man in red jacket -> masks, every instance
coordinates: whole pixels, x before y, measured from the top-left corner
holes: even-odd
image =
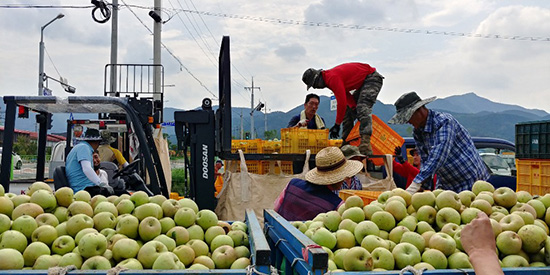
[[[360,123],[360,128],[361,142],[359,146],[360,152],[365,155],[372,155],[372,150],[370,142],[370,138],[372,134],[372,108],[381,89],[384,77],[377,72],[376,69],[368,64],[355,62],[357,63],[345,63],[328,70],[316,69],[310,68],[305,71],[302,77],[303,82],[307,85],[307,90],[311,87],[318,89],[328,88],[334,93],[337,103],[337,112],[335,124],[330,130],[330,138],[338,138],[340,131],[340,125],[343,124],[342,131],[342,139],[345,140],[353,127],[356,118]]]

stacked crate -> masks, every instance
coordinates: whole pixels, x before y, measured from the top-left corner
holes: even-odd
[[[533,122],[516,123],[516,156],[517,178],[517,191],[525,190],[529,192],[533,195],[542,195],[550,193],[550,121],[537,121]]]

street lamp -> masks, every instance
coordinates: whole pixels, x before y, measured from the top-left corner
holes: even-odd
[[[38,95],[41,96],[43,91],[44,71],[44,47],[43,36],[43,32],[45,28],[56,20],[64,17],[64,14],[60,13],[58,15],[46,24],[45,25],[41,27],[41,37],[39,45],[39,72],[38,91]]]

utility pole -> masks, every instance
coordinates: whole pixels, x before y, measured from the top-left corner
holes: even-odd
[[[159,16],[157,21],[154,17],[154,26],[153,47],[154,71],[154,75],[153,84],[154,88],[153,99],[156,102],[160,102],[160,104],[163,104],[162,100],[161,87],[163,84],[161,80],[161,42],[162,20],[160,19],[161,9],[161,0],[154,0],[154,12]],[[161,119],[163,116],[163,111],[161,111]]]
[[[243,140],[244,138],[243,120],[243,115],[242,110],[241,108],[240,121],[240,139]]]
[[[251,110],[250,114],[251,118],[250,127],[251,135],[251,139],[255,139],[254,122],[254,116],[253,116],[255,108],[254,103],[254,89],[262,90],[261,89],[260,87],[254,87],[254,81],[252,76],[252,83],[251,87],[245,87],[244,86],[245,90],[250,90],[251,92]]]
[[[118,11],[119,7],[118,4],[118,0],[112,0],[112,13],[111,22],[112,26],[111,27],[111,50],[110,48],[111,54],[110,61],[111,65],[110,78],[110,91],[109,96],[115,96],[117,87],[117,77],[116,79],[117,71],[117,65],[116,67],[117,62],[118,42]]]
[[[264,137],[265,139],[265,134],[268,130],[267,125],[267,109],[266,102],[264,102],[264,127],[265,125]]]

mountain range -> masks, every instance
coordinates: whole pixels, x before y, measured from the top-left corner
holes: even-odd
[[[529,109],[516,105],[498,103],[479,96],[474,93],[467,93],[462,95],[456,95],[437,99],[427,105],[428,108],[450,113],[463,125],[467,128],[472,136],[478,136],[502,138],[514,142],[515,140],[515,123],[530,121],[550,120],[550,114],[542,110],[534,109]],[[300,113],[304,105],[299,105],[286,112],[278,111],[271,112],[266,115],[261,111],[254,112],[254,122],[257,138],[263,138],[265,129],[265,123],[267,119],[268,130],[276,129],[276,133],[280,133],[279,129],[285,128],[291,117]],[[241,114],[242,114],[244,132],[250,131],[250,108],[232,107],[232,116],[233,134],[234,139],[240,139]],[[328,128],[334,124],[335,112],[330,110],[330,98],[326,96],[321,96],[321,101],[317,112],[325,121]],[[372,112],[384,121],[388,121],[395,113],[395,108],[393,104],[387,104],[377,101]],[[54,114],[51,133],[63,134],[66,130],[66,121],[70,115],[67,114]],[[35,131],[35,120],[33,116],[29,119],[17,119],[16,129]],[[388,125],[403,137],[412,135],[412,125]],[[183,110],[165,106],[164,121],[173,121],[174,112]],[[170,142],[175,142],[175,134],[174,127],[167,126],[165,131],[169,136]],[[98,118],[95,114],[77,114],[74,118],[83,119]],[[5,109],[2,105],[2,116]]]

